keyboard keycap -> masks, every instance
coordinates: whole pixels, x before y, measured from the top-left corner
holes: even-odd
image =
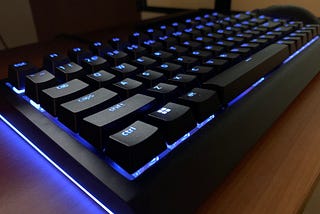
[[[40,71],[40,72],[29,75],[26,76],[25,85],[25,94],[31,99],[37,103],[39,103],[39,99],[40,91],[46,88],[52,87],[57,84],[57,80],[55,78],[51,73],[46,70],[45,70]]]
[[[166,78],[163,73],[158,72],[153,70],[147,70],[137,75],[136,76],[137,79],[142,82],[147,86],[145,87],[152,87],[161,82],[165,82],[166,80]]]
[[[199,123],[203,121],[216,112],[221,106],[218,95],[216,92],[211,90],[198,88],[195,88],[190,91],[179,98],[177,102],[178,102],[184,105],[191,107],[191,108],[196,119]]]
[[[99,56],[90,56],[92,57],[84,58],[81,62],[84,68],[87,73],[92,73],[101,70],[105,70],[107,67],[109,63],[108,64],[107,60]]]
[[[257,81],[266,74],[277,66],[284,60],[289,56],[289,50],[286,45],[278,44],[272,44],[263,49],[252,56],[246,60],[241,62],[219,74],[207,81],[203,83],[204,87],[213,89],[217,90],[221,99],[224,104],[226,104],[234,98],[244,90],[252,85],[256,81]]]
[[[84,69],[79,65],[75,63],[71,62],[57,67],[56,68],[56,75],[57,79],[61,82],[64,82],[69,81],[76,78],[81,79],[86,73]]]
[[[57,109],[60,104],[84,95],[89,92],[89,85],[77,79],[73,79],[73,80],[67,82],[50,88],[45,89],[40,92],[40,103],[43,108],[48,112],[54,116],[58,115],[57,114]]]
[[[131,123],[138,119],[140,114],[147,111],[151,109],[154,103],[155,98],[145,95],[137,94],[119,103],[114,105],[94,114],[90,115],[86,117],[82,120],[79,132],[80,132],[80,135],[97,148],[104,151],[106,141],[110,135],[115,133],[124,128],[125,128],[126,124]]]
[[[32,74],[37,72],[38,70],[35,66],[28,62],[23,61],[23,62],[16,63],[11,65],[9,65],[8,72],[8,77],[10,81],[10,83],[18,89],[23,89],[25,85],[25,79],[26,75]]]
[[[138,120],[132,124],[120,131],[110,136],[107,142],[106,147],[106,155],[108,156],[117,163],[129,173],[133,173],[144,165],[150,161],[159,154],[166,149],[165,141],[158,128],[147,123]]]
[[[57,114],[60,121],[65,125],[75,132],[78,132],[80,120],[87,116],[91,114],[99,111],[105,108],[105,106],[109,106],[116,103],[120,101],[118,94],[114,92],[104,88],[99,89],[79,98],[70,101],[62,104],[58,107],[58,111]]]
[[[119,95],[123,98],[127,98],[139,92],[144,88],[142,83],[138,81],[134,80],[130,78],[126,78],[122,80],[113,84],[112,87],[115,91],[119,93]]]
[[[116,77],[115,75],[103,70],[101,70],[94,73],[90,74],[87,75],[87,79],[86,80],[93,88],[97,88],[106,87],[110,85],[112,83],[116,82]]]
[[[154,124],[161,129],[165,137],[166,141],[170,146],[176,141],[190,131],[196,126],[196,121],[194,117],[190,108],[186,106],[170,102],[164,106],[153,112],[148,115],[148,119],[150,119],[150,123]]]
[[[56,53],[52,53],[47,55],[46,55],[43,60],[43,65],[46,70],[53,74],[55,74],[55,70],[58,66],[66,64],[70,62],[70,60],[67,56],[60,54]]]

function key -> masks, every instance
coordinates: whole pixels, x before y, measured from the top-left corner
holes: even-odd
[[[26,75],[32,74],[37,72],[38,70],[35,66],[28,62],[24,61],[22,61],[8,66],[8,77],[11,84],[18,89],[24,89],[25,83],[25,79]]]
[[[55,68],[61,65],[62,65],[66,64],[70,62],[70,60],[67,56],[60,54],[56,53],[53,53],[46,55],[43,60],[43,65],[45,69],[53,74],[55,74]]]
[[[42,71],[32,74],[26,76],[25,85],[25,93],[29,98],[37,103],[39,103],[39,95],[41,90],[51,87],[57,84],[57,80],[55,78],[51,73],[46,70],[42,70]]]
[[[93,55],[92,52],[79,47],[75,47],[68,51],[68,55],[69,57],[72,61],[77,63],[80,64],[82,60],[86,58],[90,58]]]

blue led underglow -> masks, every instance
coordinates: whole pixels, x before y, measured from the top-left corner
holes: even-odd
[[[14,92],[18,94],[22,94],[25,93],[25,89],[18,89],[15,87],[12,88]]]
[[[287,63],[300,53],[305,49],[312,44],[317,40],[319,39],[319,36],[317,36],[315,37],[307,43],[294,53],[285,60],[284,59],[283,64],[286,64]]]
[[[31,141],[21,132],[10,122],[1,114],[0,115],[0,119],[7,125],[25,141],[35,150],[52,165],[59,171],[74,184],[88,196],[94,201],[103,209],[107,212],[111,214],[113,214],[113,212],[100,201],[83,186],[79,183],[70,175],[65,171],[56,163],[48,156],[43,152]]]
[[[32,106],[41,112],[42,112],[46,111],[40,106],[41,105],[37,103],[30,99],[29,102]]]
[[[92,44],[96,47],[102,46],[102,43],[100,42],[96,42]]]

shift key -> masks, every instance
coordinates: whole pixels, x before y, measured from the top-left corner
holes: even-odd
[[[153,107],[156,98],[140,94],[137,94],[133,96],[114,105],[96,113],[88,116],[84,118],[81,122],[79,133],[85,139],[90,143],[100,150],[104,150],[104,145],[109,136],[124,128],[134,121],[138,119],[139,115],[149,110]]]
[[[265,75],[274,69],[284,61],[289,55],[289,50],[287,45],[279,44],[271,44],[265,48],[243,61],[224,71],[203,83],[203,87],[216,90],[223,104],[226,104],[240,94]]]

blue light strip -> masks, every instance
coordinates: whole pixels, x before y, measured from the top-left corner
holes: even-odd
[[[80,189],[95,202],[103,209],[107,212],[111,214],[113,214],[113,212],[108,208],[93,195],[80,184],[71,176],[66,172],[57,164],[49,157],[43,152],[31,141],[22,133],[11,123],[2,115],[0,113],[0,119],[7,125],[24,140],[35,150],[51,164],[67,178]]]
[[[317,36],[315,37],[303,46],[298,50],[295,52],[285,60],[284,59],[283,64],[286,64],[287,63],[299,54],[305,49],[315,42],[315,41],[319,39],[319,36]]]

